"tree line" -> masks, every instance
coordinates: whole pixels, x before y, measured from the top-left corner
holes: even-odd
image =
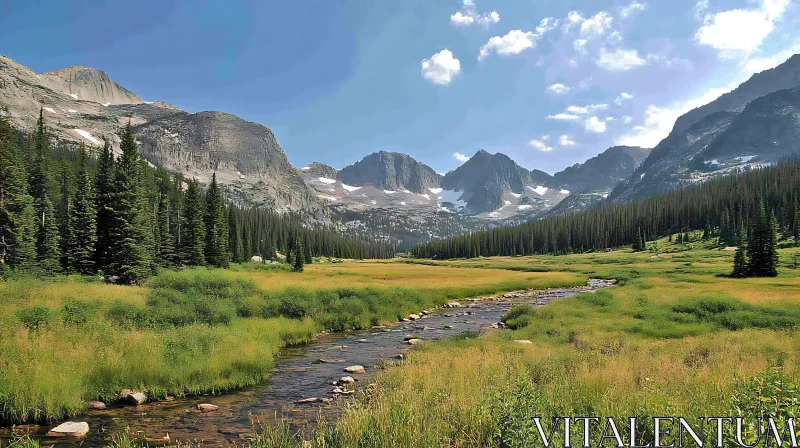
[[[717,178],[705,183],[625,204],[615,203],[602,203],[598,208],[529,222],[519,225],[486,230],[415,246],[413,255],[422,258],[469,258],[481,256],[499,256],[578,253],[613,248],[625,245],[643,247],[646,240],[693,230],[705,230],[718,236],[720,244],[743,246],[742,242],[751,241],[758,223],[774,221],[776,237],[793,238],[795,242],[800,242],[800,159],[783,160],[773,167],[744,170],[733,175]],[[758,247],[764,236],[753,244]]]
[[[121,131],[120,155],[116,158],[107,140],[98,154],[90,154],[82,143],[76,151],[65,145],[52,146],[41,111],[36,129],[32,134],[17,132],[5,116],[0,116],[0,276],[13,272],[47,276],[76,273],[85,275],[102,274],[119,283],[137,283],[156,273],[159,268],[190,266],[226,267],[232,262],[278,260],[278,252],[284,253],[287,261],[298,271],[315,256],[346,258],[386,258],[394,255],[388,243],[366,241],[348,236],[326,226],[311,226],[298,214],[281,214],[265,209],[239,206],[224,200],[214,173],[209,185],[204,190],[198,182],[150,165],[141,157],[130,123]]]

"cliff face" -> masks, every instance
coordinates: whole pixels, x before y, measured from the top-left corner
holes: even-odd
[[[104,71],[80,66],[74,66],[41,74],[40,78],[43,83],[54,90],[67,95],[76,100],[90,101],[106,105],[129,104],[139,104],[144,102],[141,98],[111,80]]]
[[[349,185],[363,186],[370,185],[380,189],[391,190],[408,190],[414,193],[424,193],[429,188],[435,188],[439,187],[442,177],[429,167],[404,154],[380,151],[372,154],[358,162],[342,169],[338,174],[342,182]]]

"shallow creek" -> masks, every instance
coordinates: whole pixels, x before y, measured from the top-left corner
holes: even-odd
[[[343,404],[355,396],[333,395],[334,382],[345,376],[351,376],[357,381],[347,389],[360,389],[382,370],[378,366],[384,362],[394,360],[412,346],[403,339],[412,334],[427,340],[445,338],[465,331],[484,332],[492,329],[502,316],[515,303],[543,305],[554,299],[562,298],[612,285],[611,281],[591,280],[586,287],[520,291],[487,298],[461,300],[462,307],[437,309],[415,321],[362,331],[320,335],[311,345],[283,349],[267,381],[259,385],[215,396],[207,395],[148,403],[138,406],[111,405],[106,410],[91,410],[71,421],[88,423],[90,431],[84,439],[47,437],[47,432],[57,424],[26,427],[45,446],[105,446],[114,434],[125,432],[134,439],[147,439],[154,446],[168,434],[172,441],[202,441],[204,445],[212,446],[243,441],[254,434],[260,424],[272,425],[287,421],[293,430],[310,429],[322,416],[331,423],[342,412]],[[364,374],[348,374],[343,368],[359,364],[365,367]],[[219,406],[219,410],[203,413],[196,406],[203,402]],[[328,402],[298,404],[298,400],[308,398],[333,398]]]

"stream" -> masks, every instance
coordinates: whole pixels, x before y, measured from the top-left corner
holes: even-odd
[[[355,396],[333,395],[334,382],[345,376],[352,376],[357,381],[346,389],[359,389],[382,370],[376,366],[395,359],[412,346],[403,339],[412,334],[427,340],[445,338],[465,331],[484,332],[496,328],[501,317],[515,303],[526,303],[539,307],[553,300],[613,285],[614,281],[590,280],[587,287],[519,291],[486,298],[459,300],[463,307],[437,309],[415,321],[398,323],[390,326],[361,331],[322,334],[310,345],[282,349],[268,380],[262,384],[218,395],[193,396],[169,401],[158,401],[136,406],[110,405],[105,410],[91,410],[71,421],[88,423],[90,430],[86,438],[50,437],[46,434],[58,423],[21,426],[18,431],[29,432],[45,446],[61,447],[76,446],[101,447],[111,441],[113,435],[125,432],[132,438],[146,440],[156,447],[168,434],[171,441],[193,441],[212,446],[244,441],[255,434],[260,425],[275,425],[285,421],[293,431],[308,431],[318,422],[321,415],[330,423],[342,412],[343,404]],[[353,365],[365,366],[365,374],[347,374],[343,369]],[[201,412],[196,405],[206,403],[218,406],[218,411]],[[325,398],[324,402],[298,404],[298,399]],[[10,428],[0,428],[0,438],[8,434]]]

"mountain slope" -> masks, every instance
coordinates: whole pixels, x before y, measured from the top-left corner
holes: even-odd
[[[792,144],[793,127],[798,116],[793,112],[792,94],[769,95],[776,91],[800,87],[800,55],[795,55],[777,67],[755,75],[734,90],[709,104],[693,110],[678,119],[671,133],[655,147],[639,169],[629,179],[617,186],[608,198],[613,201],[625,202],[693,184],[714,176],[752,165],[775,162],[783,155],[797,152],[798,148]],[[718,160],[718,156],[727,158]]]
[[[39,77],[44,84],[54,90],[68,95],[77,100],[91,101],[105,105],[130,104],[139,104],[144,102],[141,98],[111,80],[103,71],[81,66],[74,66],[44,73]]]
[[[407,190],[419,194],[425,193],[428,188],[435,188],[439,187],[442,177],[429,167],[404,154],[380,151],[369,155],[358,162],[344,168],[338,173],[338,177],[345,185],[364,186],[370,185],[378,189],[389,190]]]
[[[639,167],[649,154],[650,149],[624,146],[615,146],[592,158],[583,163],[576,164],[554,175],[554,179],[557,184],[573,193],[580,193],[592,191],[606,191],[611,189],[620,182],[625,180]]]

